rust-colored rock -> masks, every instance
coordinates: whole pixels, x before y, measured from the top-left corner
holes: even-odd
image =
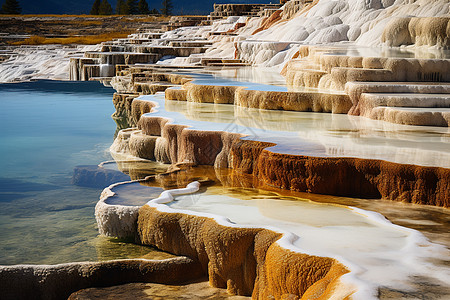
[[[266,254],[264,266],[266,271],[264,283],[259,285],[253,292],[253,298],[262,299],[266,299],[272,296],[276,299],[329,299],[333,294],[333,288],[339,284],[339,277],[349,272],[344,266],[334,259],[325,257],[320,257],[297,253],[282,247],[275,243],[269,247]],[[301,270],[301,272],[292,272],[292,270]]]
[[[235,91],[239,87],[235,86],[222,86],[206,85],[202,85],[194,84],[189,82],[184,85],[183,88],[187,89],[187,101],[207,103],[212,103],[233,104]]]
[[[156,208],[145,205],[139,210],[138,225],[138,233],[143,244],[156,246],[160,249],[177,254],[182,254],[198,260],[209,277],[209,281],[212,286],[226,288],[230,294],[247,295],[263,298],[274,296],[278,299],[286,295],[291,294],[300,298],[309,288],[315,289],[310,294],[328,290],[324,287],[333,282],[348,271],[345,267],[332,258],[312,256],[287,250],[275,243],[282,235],[269,230],[260,228],[241,228],[224,226],[209,218],[185,214],[160,212]],[[354,292],[349,288],[348,294]]]
[[[205,275],[199,263],[187,257],[179,257],[160,261],[143,259],[121,260],[98,262],[86,262],[55,265],[28,265],[4,266],[0,268],[0,287],[2,299],[66,299],[71,293],[87,287],[100,286],[109,286],[133,282],[151,282],[167,284],[181,283],[200,278]]]
[[[129,143],[130,154],[134,156],[146,159],[153,160],[155,159],[155,146],[157,138],[158,137],[146,135],[141,132],[135,132],[130,136]]]
[[[425,204],[446,207],[450,207],[450,170],[446,168],[401,164],[379,160],[339,157],[319,157],[290,155],[275,153],[265,150],[260,151],[259,155],[254,156],[254,147],[259,147],[258,143],[249,147],[242,143],[237,142],[232,145],[231,153],[234,170],[247,173],[251,173],[268,185],[290,190],[341,196],[349,196],[363,198],[380,198],[418,204]],[[250,165],[248,161],[254,161]],[[242,168],[243,164],[247,168]]]
[[[155,106],[153,102],[137,99],[133,99],[131,105],[131,112],[130,112],[132,123],[136,125],[138,124],[140,118],[143,114],[151,112],[154,106]]]
[[[313,92],[290,92],[268,91],[254,90],[243,88],[239,88],[236,92],[235,103],[240,106],[252,108],[268,109],[273,110],[306,111],[341,113],[347,113],[353,104],[347,94],[336,94]]]
[[[170,100],[187,101],[187,90],[183,89],[171,88],[169,88],[165,90],[165,98],[166,100]]]

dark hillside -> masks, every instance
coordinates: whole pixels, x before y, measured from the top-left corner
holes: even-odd
[[[38,1],[34,0],[19,0],[23,14],[88,14],[94,1],[92,0],[69,0],[65,1],[55,0],[42,0]],[[205,15],[212,11],[214,2],[215,3],[277,3],[275,1],[261,0],[246,1],[240,0],[207,0],[195,1],[173,0],[174,10],[174,14],[201,14]],[[162,1],[155,1],[147,0],[150,9],[155,8],[160,9]],[[108,0],[113,7],[114,8],[116,4],[116,0]],[[0,4],[4,2],[4,0],[0,0]]]

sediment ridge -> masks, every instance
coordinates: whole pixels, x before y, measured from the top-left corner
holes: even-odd
[[[237,175],[248,176],[264,185],[294,191],[395,201],[444,207],[450,207],[450,168],[405,164],[375,159],[319,155],[313,151],[305,155],[288,154],[276,148],[277,144],[235,132],[194,128],[157,115],[158,107],[155,103],[137,96],[165,91],[165,99],[200,103],[227,104],[256,109],[325,112],[355,115],[399,124],[448,127],[450,123],[449,101],[450,61],[440,52],[434,57],[378,57],[359,55],[344,45],[320,46],[306,46],[301,44],[325,44],[347,41],[360,45],[427,46],[446,50],[449,45],[449,17],[424,17],[420,6],[428,0],[420,0],[410,4],[371,1],[364,3],[342,2],[332,6],[329,1],[291,1],[280,11],[278,4],[261,13],[263,18],[232,17],[209,25],[163,33],[159,29],[132,35],[126,40],[119,40],[102,44],[99,52],[89,51],[82,57],[70,57],[70,79],[75,80],[108,79],[117,91],[113,100],[116,110],[113,116],[118,125],[118,133],[110,151],[174,165],[210,165],[218,169],[227,168]],[[191,211],[176,211],[160,203],[126,207],[110,205],[105,201],[121,183],[106,189],[95,209],[100,233],[107,236],[127,238],[185,257],[162,261],[132,260],[92,263],[79,263],[51,266],[16,266],[0,268],[1,288],[9,298],[34,297],[58,299],[75,290],[91,286],[104,286],[136,281],[178,283],[207,276],[212,286],[224,288],[232,295],[250,295],[254,298],[297,299],[350,299],[359,288],[348,283],[352,269],[337,258],[319,256],[291,248],[289,233],[274,229],[239,226],[217,216],[196,214]],[[250,65],[260,65],[279,68],[286,77],[287,89],[253,87],[240,84],[206,84],[196,80],[195,75],[173,73],[182,70],[194,72],[205,68],[235,68]],[[240,11],[240,7],[215,6],[218,14],[211,14],[210,19],[226,14],[228,8]],[[434,1],[436,15],[445,15],[446,1]],[[418,15],[418,17],[391,18],[397,8],[404,15]],[[175,29],[176,24],[167,24],[166,29]],[[194,25],[207,19],[197,18]]]
[[[218,216],[171,209],[165,203],[171,202],[175,195],[196,192],[200,186],[198,182],[189,183],[186,188],[169,190],[162,193],[159,198],[150,201],[139,209],[136,220],[121,220],[115,225],[125,227],[131,224],[137,224],[137,238],[140,243],[179,255],[185,255],[199,262],[204,273],[208,275],[210,286],[227,289],[229,295],[251,295],[256,299],[264,299],[270,297],[281,299],[288,297],[308,300],[313,295],[318,299],[327,299],[334,296],[349,297],[356,289],[352,284],[340,282],[340,277],[349,272],[348,268],[334,258],[324,257],[303,253],[291,244],[292,234],[274,229],[259,228],[231,223],[228,219]],[[96,206],[96,216],[100,214],[109,220],[122,213],[100,210]],[[116,184],[106,189],[108,196],[104,197],[106,201],[113,196]],[[117,235],[115,229],[107,226],[103,233],[110,236]]]
[[[381,198],[389,200],[446,207],[450,207],[450,198],[447,192],[450,187],[450,172],[448,168],[403,164],[373,159],[342,157],[324,157],[312,155],[291,155],[271,151],[270,147],[277,144],[254,140],[241,140],[241,134],[193,129],[181,124],[171,124],[171,120],[151,114],[143,114],[138,123],[138,130],[125,131],[133,137],[133,153],[148,153],[144,157],[153,157],[158,161],[166,163],[189,163],[197,165],[213,165],[217,167],[230,167],[235,172],[251,174],[266,184],[271,186],[305,192],[362,198]],[[112,147],[113,151],[128,147],[118,144],[122,139],[116,139],[117,145]],[[151,142],[145,142],[148,138]],[[141,105],[142,101],[136,105]]]
[[[151,282],[167,284],[172,284],[186,282],[202,278],[203,272],[199,263],[187,257],[179,257],[160,261],[156,260],[139,259],[119,260],[100,262],[85,262],[54,265],[29,265],[1,266],[0,271],[0,287],[2,292],[1,299],[67,299],[70,294],[81,289],[95,286],[99,287],[117,285],[132,282]]]
[[[208,274],[210,284],[215,287],[226,288],[230,294],[249,295],[257,299],[271,296],[280,299],[284,297],[296,297],[307,300],[312,294],[319,299],[326,299],[332,296],[341,276],[349,272],[346,267],[334,259],[298,253],[284,248],[273,242],[280,238],[280,234],[266,229],[234,228],[220,225],[210,218],[195,216],[184,213],[168,213],[157,211],[157,209],[146,205],[139,210],[138,227],[139,235],[142,243],[155,246],[160,249],[176,253],[182,253],[199,261],[203,268]],[[351,294],[354,290],[348,289],[347,296]],[[170,235],[165,233],[169,231]]]

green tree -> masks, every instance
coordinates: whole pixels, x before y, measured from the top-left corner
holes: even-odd
[[[3,4],[1,8],[1,12],[4,14],[20,14],[21,12],[21,8],[19,2],[16,0],[6,0],[4,4]]]
[[[155,15],[159,15],[159,11],[157,9],[153,8],[150,12],[150,14]]]
[[[162,5],[161,14],[167,16],[172,14],[173,6],[172,1],[170,0],[163,0]]]
[[[128,8],[124,0],[118,0],[116,6],[116,14],[120,15],[124,15],[128,14]]]
[[[128,14],[133,14],[131,15],[138,14],[138,7],[137,0],[127,0],[126,4],[128,9],[127,15]]]
[[[111,6],[107,0],[102,0],[102,1],[99,8],[99,15],[111,15],[113,11]]]
[[[150,13],[147,1],[145,0],[139,0],[138,7],[139,14],[143,14],[145,15]]]
[[[91,9],[90,14],[93,15],[99,15],[100,5],[101,4],[100,0],[95,0]]]

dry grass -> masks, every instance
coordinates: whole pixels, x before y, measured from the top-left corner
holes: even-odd
[[[167,21],[171,18],[170,17],[166,16],[136,16],[132,17],[128,16],[122,16],[124,17],[123,20],[127,22],[162,22]]]
[[[65,45],[69,44],[92,45],[101,43],[102,42],[108,41],[119,38],[124,38],[133,32],[111,32],[113,33],[108,33],[96,35],[88,36],[73,36],[65,38],[48,38],[40,36],[32,36],[22,41],[14,42],[13,41],[12,45],[36,45],[59,44]]]
[[[0,17],[15,17],[32,18],[36,18],[43,17],[48,18],[46,17],[62,18],[66,18],[70,17],[71,18],[75,17],[82,18],[102,18],[115,17],[115,15],[108,16],[100,15],[79,15],[59,14],[61,15],[55,14],[30,14],[12,15],[8,15],[4,14],[6,15],[0,15]]]
[[[106,18],[120,18],[125,17],[126,20],[133,21],[138,20],[147,22],[164,21],[170,19],[170,16],[165,16],[143,15],[75,15],[63,14],[59,15],[55,14],[30,14],[12,15],[8,15],[0,15],[1,18],[13,17],[28,18],[99,18],[97,19]]]

